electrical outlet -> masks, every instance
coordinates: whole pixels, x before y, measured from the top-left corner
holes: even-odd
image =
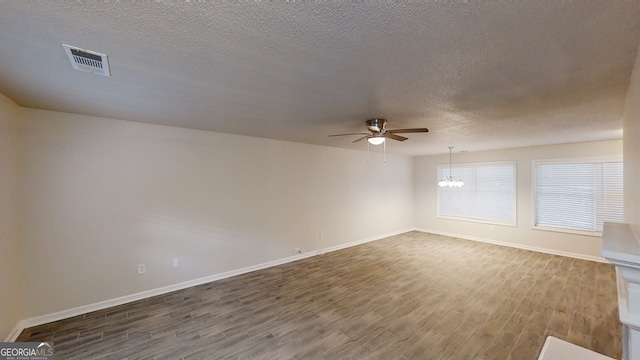
[[[138,274],[144,274],[146,272],[146,268],[145,264],[138,264]]]
[[[322,232],[319,233],[319,238],[320,240],[324,239],[324,233]]]
[[[294,248],[293,250],[293,254],[301,254],[302,252],[300,248]]]
[[[179,258],[173,258],[172,261],[172,268],[178,268],[180,264]]]

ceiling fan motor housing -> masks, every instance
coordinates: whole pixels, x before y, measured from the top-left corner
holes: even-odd
[[[374,118],[376,119],[371,119],[366,121],[367,128],[371,131],[374,132],[382,132],[383,129],[386,124],[386,119],[382,119]]]

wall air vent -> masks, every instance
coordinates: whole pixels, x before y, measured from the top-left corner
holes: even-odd
[[[93,73],[106,76],[110,76],[109,66],[107,59],[107,55],[64,44],[62,45],[74,69]]]

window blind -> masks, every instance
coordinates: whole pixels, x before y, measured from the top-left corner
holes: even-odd
[[[453,176],[463,180],[464,186],[459,188],[453,187],[438,187],[438,216],[457,218],[461,219],[510,225],[515,225],[516,221],[515,197],[516,167],[515,162],[502,162],[498,163],[481,163],[454,165],[450,170],[448,165],[437,166],[438,180],[449,175],[449,170]]]
[[[535,226],[554,227],[598,233],[602,231],[604,222],[622,222],[624,217],[623,212],[623,162],[587,162],[583,163],[534,163],[534,199]]]

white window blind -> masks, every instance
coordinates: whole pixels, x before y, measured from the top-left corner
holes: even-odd
[[[534,162],[534,210],[536,227],[552,227],[598,233],[602,232],[604,222],[623,222],[623,162],[597,162],[560,163],[554,163]]]
[[[515,193],[516,175],[516,162],[502,162],[498,163],[479,163],[454,165],[451,169],[451,174],[465,183],[463,187],[438,187],[438,216],[444,217],[509,225],[516,225],[516,197]],[[448,165],[437,166],[438,179],[448,176],[450,170]]]

